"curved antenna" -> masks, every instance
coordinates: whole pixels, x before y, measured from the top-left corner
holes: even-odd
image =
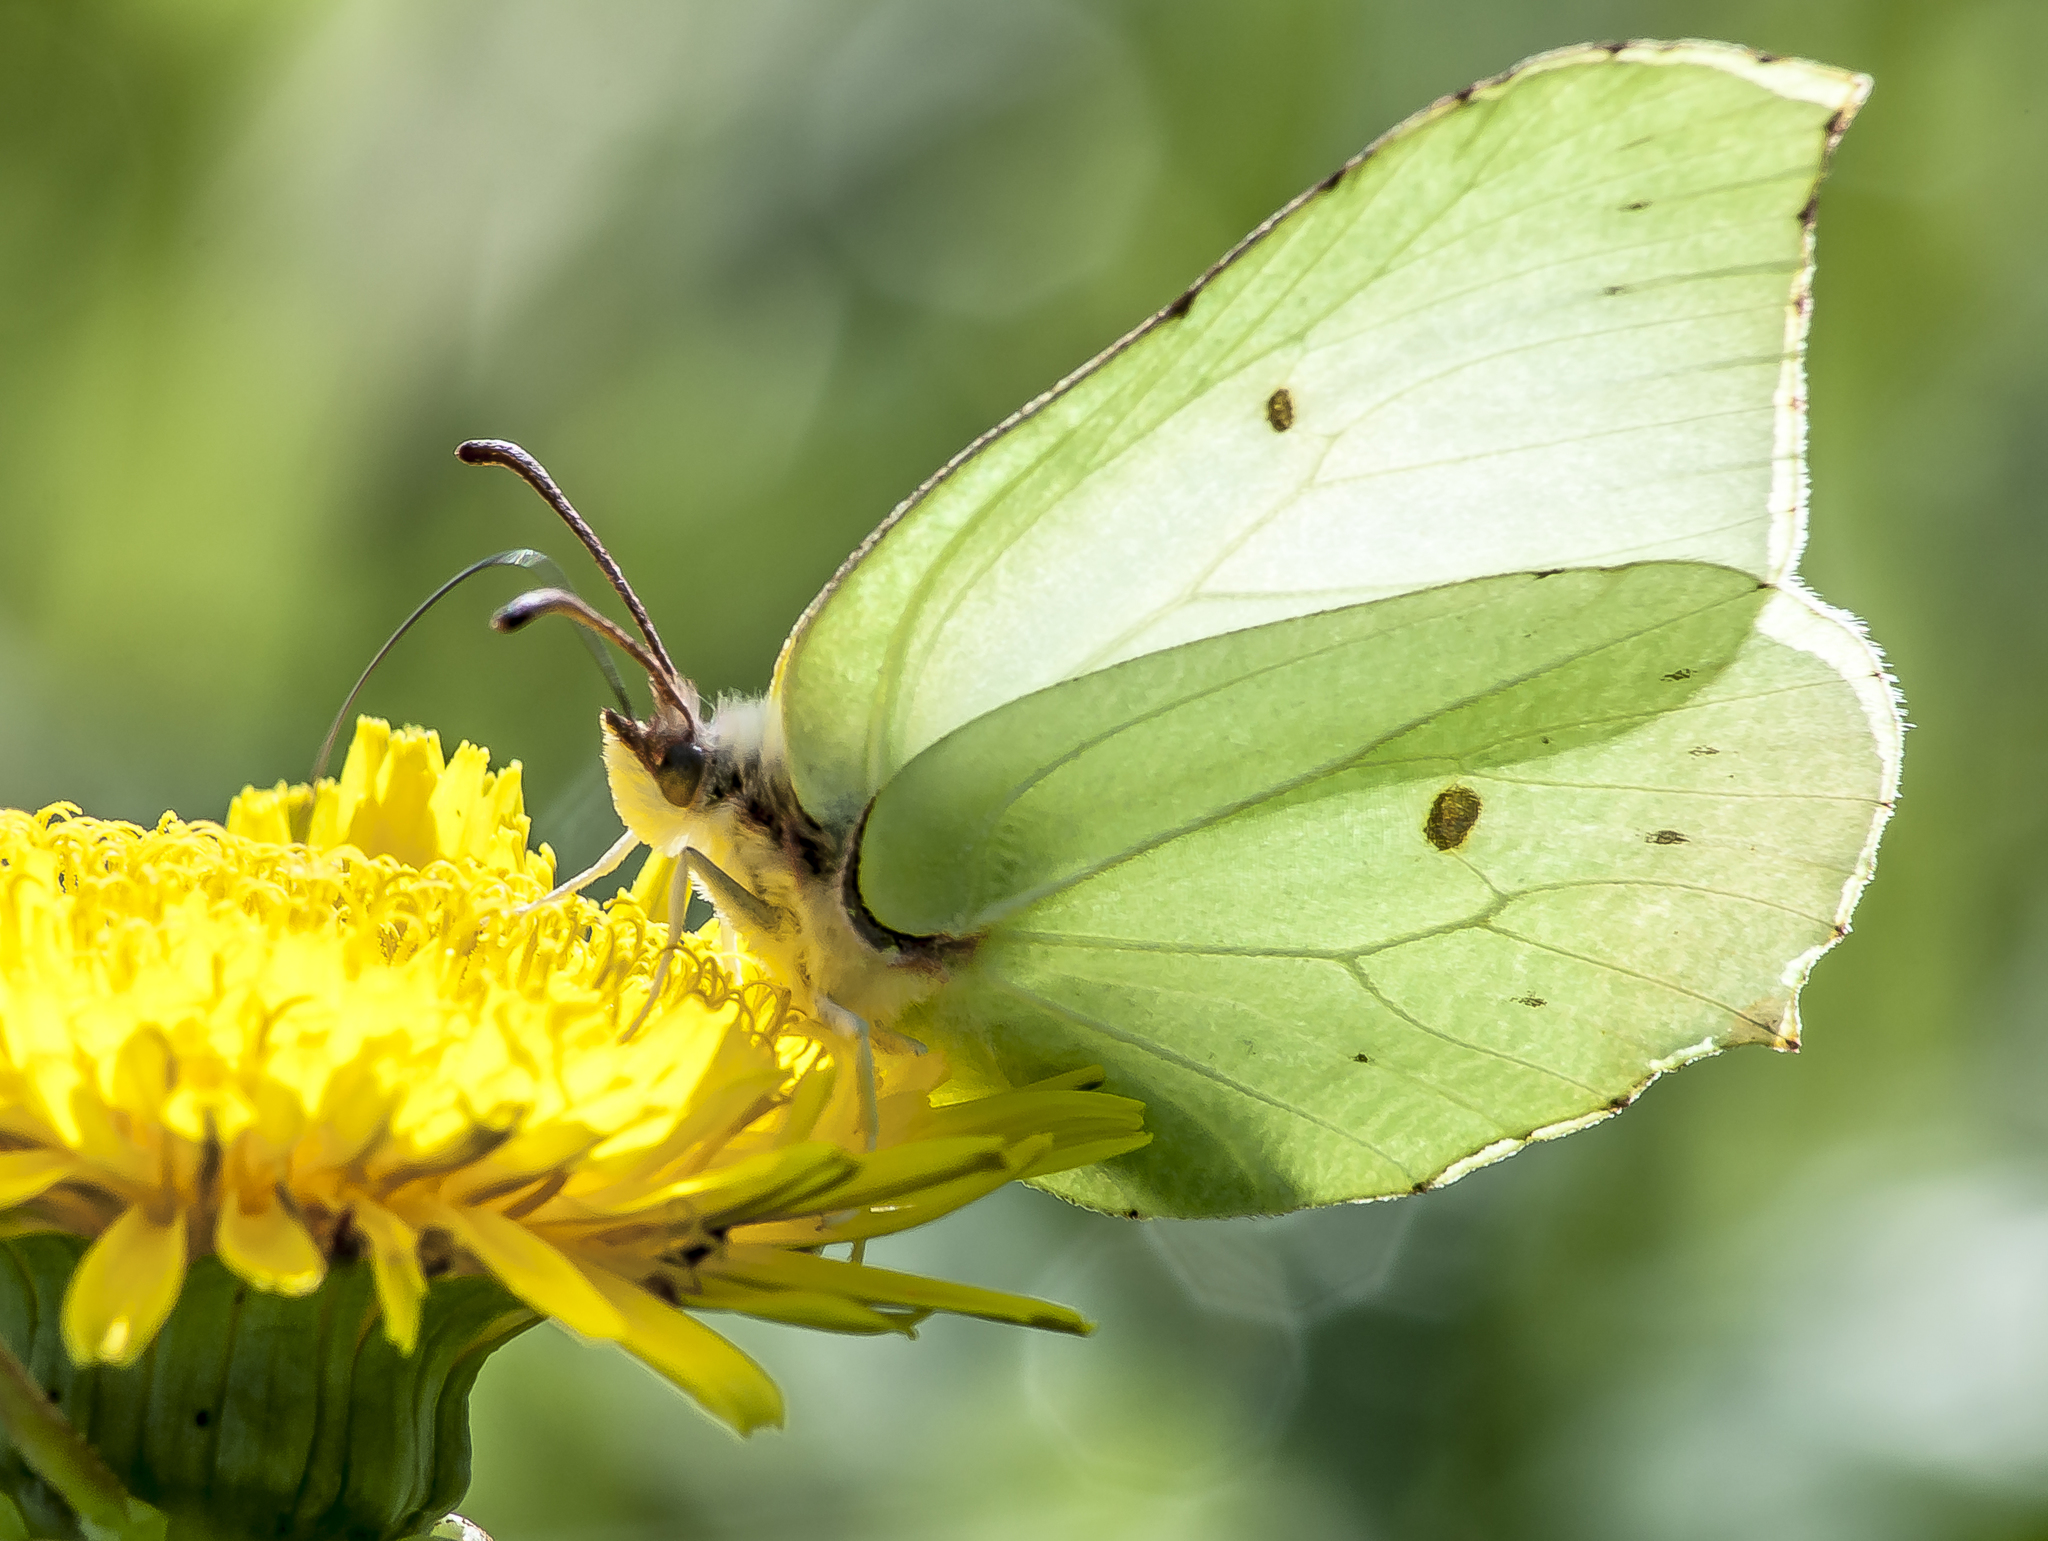
[[[574,593],[563,589],[538,589],[515,597],[491,617],[492,628],[509,635],[545,615],[562,615],[611,641],[647,672],[653,689],[694,729],[697,724],[697,704],[691,691],[670,671],[664,670],[649,649]]]
[[[339,736],[353,706],[373,672],[399,641],[431,608],[469,578],[494,567],[513,566],[541,571],[567,588],[567,578],[558,565],[541,552],[528,548],[518,548],[497,553],[471,564],[443,583],[405,619],[383,644],[355,681],[328,731],[312,769],[310,784],[316,784],[324,777]],[[631,713],[630,702],[618,671],[597,640],[586,632],[579,634],[624,712]]]
[[[615,560],[538,461],[517,444],[504,440],[468,440],[458,446],[456,453],[467,465],[498,464],[514,470],[536,490],[585,546],[625,603],[662,670],[672,679],[680,678],[646,610]]]

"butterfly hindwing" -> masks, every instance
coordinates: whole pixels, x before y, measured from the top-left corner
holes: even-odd
[[[1411,1190],[1467,1159],[1618,1107],[1659,1071],[1734,1042],[1794,1042],[1793,993],[1811,958],[1833,941],[1863,880],[1888,769],[1870,728],[1890,702],[1874,664],[1808,603],[1727,568],[1666,563],[1472,581],[1187,645],[1044,690],[978,719],[920,754],[876,800],[858,873],[865,902],[884,925],[980,938],[935,1007],[938,1036],[966,1072],[1009,1083],[1092,1061],[1152,1109],[1155,1144],[1102,1170],[1052,1179],[1059,1192],[1103,1207],[1175,1214],[1253,1213]]]

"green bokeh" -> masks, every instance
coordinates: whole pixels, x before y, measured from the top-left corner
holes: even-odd
[[[1854,938],[1818,971],[1798,1059],[1744,1051],[1676,1076],[1624,1117],[1419,1200],[1264,1224],[1122,1227],[1011,1194],[879,1255],[1079,1303],[1105,1323],[1087,1344],[943,1322],[914,1344],[740,1332],[791,1393],[791,1431],[738,1445],[617,1354],[537,1331],[493,1361],[479,1390],[475,1516],[504,1541],[541,1536],[1695,1538],[1992,1541],[2048,1536],[2048,890],[2042,885],[2048,684],[2048,127],[2036,81],[2048,20],[2038,1],[1786,0],[1774,4],[1489,0],[796,0],[758,5],[5,1],[0,41],[0,804],[72,799],[110,816],[217,815],[242,782],[302,776],[345,686],[394,621],[455,567],[503,545],[569,546],[512,478],[455,463],[460,437],[512,436],[540,454],[613,543],[685,664],[710,691],[761,689],[787,623],[864,532],[951,452],[1161,304],[1249,226],[1416,106],[1542,48],[1604,36],[1719,36],[1871,71],[1879,86],[1824,195],[1813,382],[1814,585],[1870,620],[1910,696],[1907,792]],[[498,573],[432,616],[373,685],[366,706],[523,759],[543,833],[575,860],[615,832],[594,767],[600,681],[561,628],[500,640],[481,621],[518,581]]]

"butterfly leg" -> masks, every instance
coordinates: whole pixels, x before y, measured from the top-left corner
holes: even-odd
[[[771,937],[780,933],[790,918],[784,910],[761,899],[699,851],[686,847],[678,854],[671,882],[668,906],[670,918],[669,939],[660,956],[646,1004],[621,1036],[620,1042],[629,1041],[639,1031],[664,986],[673,954],[679,949],[682,933],[682,919],[686,913],[692,880],[709,896],[721,918],[737,929]]]
[[[876,1071],[869,1025],[865,1019],[837,1002],[821,995],[817,1002],[820,1016],[850,1042],[854,1048],[861,1095],[861,1124],[865,1148],[871,1152],[877,1147],[879,1136],[879,1119]]]
[[[589,868],[564,882],[539,899],[518,908],[514,914],[525,914],[568,895],[580,892],[591,884],[613,872],[640,843],[639,838],[628,831]]]
[[[876,1149],[879,1137],[879,1122],[877,1080],[869,1025],[865,1019],[828,997],[820,996],[817,1001],[820,1017],[851,1040],[855,1048],[857,1069],[860,1077],[860,1102],[861,1124],[865,1149],[870,1152]],[[858,1265],[864,1261],[865,1237],[850,1243],[849,1261]]]
[[[679,948],[689,899],[691,872],[688,857],[693,853],[685,852],[674,868],[668,898],[669,929],[668,939],[659,956],[646,1001],[619,1038],[620,1043],[629,1042],[637,1034],[661,996],[674,955]]]
[[[779,934],[790,917],[784,910],[763,900],[700,852],[686,847],[679,855],[677,871],[692,877],[724,918],[749,931],[768,936]]]

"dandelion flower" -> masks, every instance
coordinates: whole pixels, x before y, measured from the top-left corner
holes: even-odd
[[[72,807],[0,812],[0,1218],[31,1295],[62,1294],[55,1329],[77,1373],[104,1366],[98,1398],[148,1355],[166,1356],[200,1285],[286,1321],[351,1288],[392,1365],[440,1358],[464,1391],[484,1349],[544,1316],[627,1348],[739,1431],[780,1421],[781,1398],[766,1374],[700,1317],[729,1311],[846,1333],[906,1332],[935,1310],[1074,1332],[1087,1326],[1064,1307],[826,1257],[820,1247],[884,1235],[939,1216],[1005,1183],[1095,1160],[1142,1144],[1140,1106],[1096,1091],[1091,1070],[973,1101],[934,1105],[943,1059],[882,1035],[875,1066],[879,1140],[868,1150],[852,1056],[751,960],[711,935],[685,935],[638,1030],[668,932],[631,891],[600,907],[578,898],[525,910],[552,882],[553,853],[530,849],[517,764],[493,774],[484,752],[466,744],[445,761],[435,735],[363,720],[338,783],[242,793],[223,826],[165,818],[153,829],[82,817]],[[145,1498],[177,1486],[138,1455],[127,1472]],[[298,1492],[294,1520],[265,1532],[324,1533]],[[75,1269],[50,1278],[52,1244]]]

